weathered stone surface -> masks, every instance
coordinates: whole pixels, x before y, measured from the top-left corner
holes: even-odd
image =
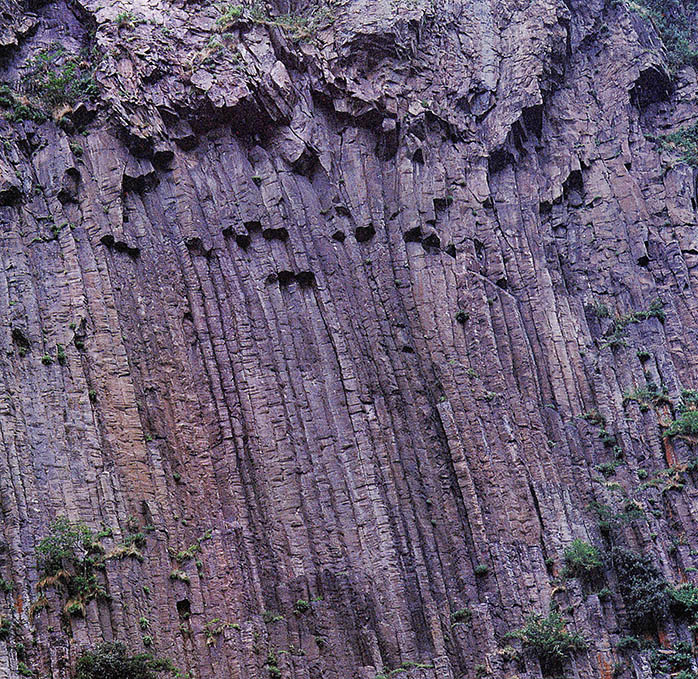
[[[600,0],[337,1],[332,18],[299,39],[272,20],[241,19],[222,29],[215,5],[154,1],[106,6],[94,0],[27,5],[0,0],[2,80],[16,84],[32,55],[56,41],[73,51],[94,46],[99,51],[98,97],[68,111],[72,126],[0,119],[0,343],[0,575],[15,588],[0,595],[0,615],[17,622],[10,638],[0,641],[0,676],[17,677],[21,661],[42,677],[67,679],[81,650],[104,639],[120,639],[135,651],[147,647],[198,679],[265,678],[274,652],[282,677],[372,679],[403,664],[409,678],[540,677],[540,664],[530,653],[510,660],[506,634],[554,602],[591,645],[567,664],[568,677],[610,677],[621,656],[614,645],[628,633],[621,597],[601,598],[576,581],[558,582],[564,548],[576,537],[610,549],[592,506],[638,503],[643,515],[614,529],[613,541],[652,555],[669,582],[694,581],[698,544],[696,473],[683,466],[696,455],[691,440],[664,437],[684,390],[698,388],[696,172],[653,138],[698,120],[696,72],[688,66],[670,81],[656,29],[648,18],[624,5]],[[111,599],[89,601],[84,617],[63,616],[58,592],[31,618],[39,580],[33,549],[58,514],[114,530],[107,551],[125,540],[131,522],[153,526],[139,560],[113,558],[100,578]],[[648,409],[623,396],[651,382],[666,386],[668,402]],[[683,489],[639,488],[638,470],[653,478],[672,464],[683,479]],[[615,345],[613,317],[646,310],[659,298],[665,313],[628,322]],[[684,623],[670,618],[660,631],[666,645],[691,636]],[[618,676],[650,678],[648,660],[636,658]],[[272,14],[305,13],[308,3],[278,0]],[[609,480],[595,469],[616,456],[620,463]],[[211,530],[194,557],[175,558]],[[469,608],[469,624],[453,624],[452,613]],[[583,414],[605,417],[606,437]],[[609,567],[598,587],[616,587]]]

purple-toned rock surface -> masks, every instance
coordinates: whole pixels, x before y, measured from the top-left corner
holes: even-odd
[[[0,617],[12,626],[0,641],[0,677],[70,678],[81,652],[107,639],[166,658],[191,679],[539,679],[542,663],[520,639],[507,638],[532,612],[547,615],[551,605],[589,644],[561,664],[567,678],[654,678],[650,652],[620,652],[615,645],[633,632],[610,557],[592,582],[564,576],[564,550],[577,538],[607,554],[617,545],[651,556],[668,583],[695,582],[698,559],[698,441],[668,430],[698,386],[698,255],[696,172],[662,136],[698,121],[696,72],[689,65],[670,76],[656,26],[640,6],[607,0],[341,0],[317,8],[301,0],[236,8],[179,0],[0,2],[0,77],[17,99],[0,110],[0,577],[14,588],[0,594]],[[41,583],[34,549],[59,514],[114,534],[101,540],[107,557],[96,575],[105,593],[72,609],[61,586]],[[10,114],[15,103],[33,107],[46,92],[27,90],[27,74],[54,44],[96,66],[94,95],[47,111],[47,121]],[[686,619],[671,613],[643,635],[668,650],[693,639]],[[145,544],[130,554],[122,549],[145,526]]]

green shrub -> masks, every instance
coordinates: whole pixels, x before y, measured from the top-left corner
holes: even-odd
[[[604,427],[606,423],[606,418],[596,410],[592,410],[584,413],[581,417],[586,421],[593,425]]]
[[[94,67],[89,63],[90,55],[69,53],[57,42],[48,49],[43,50],[27,63],[25,74],[21,80],[26,91],[40,99],[43,104],[51,108],[66,104],[71,106],[81,101],[89,100],[99,92],[93,79]]]
[[[666,48],[669,67],[673,72],[685,64],[698,66],[698,52],[693,44],[692,35],[693,31],[691,11],[695,9],[695,3],[691,0],[687,2],[683,0],[639,0],[636,5],[643,8],[645,13],[650,15]]]
[[[475,566],[474,570],[474,574],[479,577],[486,576],[489,572],[489,566],[485,564],[480,563]]]
[[[622,651],[636,651],[641,649],[641,641],[637,637],[633,636],[628,636],[621,638],[617,644],[617,648]]]
[[[678,407],[679,412],[683,413],[688,410],[698,410],[698,390],[682,389],[681,394],[681,398]]]
[[[30,120],[39,124],[45,122],[46,118],[45,114],[41,111],[33,106],[22,103],[8,85],[0,85],[0,108],[8,110],[4,115],[6,119],[12,122],[17,122],[25,120]]]
[[[450,619],[453,626],[466,623],[470,621],[472,617],[472,612],[467,608],[461,608],[451,613]]]
[[[269,675],[272,679],[278,679],[281,675],[276,654],[274,650],[270,650],[268,654],[266,663]]]
[[[155,658],[149,654],[129,655],[125,646],[120,643],[105,642],[81,655],[77,662],[76,671],[76,679],[155,679],[156,672],[173,669],[169,661]]]
[[[588,644],[582,636],[576,633],[570,633],[565,630],[565,622],[556,611],[551,611],[547,617],[537,614],[529,615],[524,626],[510,635],[514,637],[520,639],[525,647],[531,651],[539,658],[542,668],[546,671],[557,668],[574,652],[586,649]]]
[[[646,412],[650,405],[659,406],[666,404],[671,404],[668,394],[668,390],[666,386],[662,385],[661,390],[654,382],[650,381],[644,387],[625,392],[623,400],[624,404],[630,401],[634,401],[638,403],[642,412]]]
[[[59,571],[67,567],[75,567],[77,562],[83,561],[94,548],[95,544],[92,532],[83,522],[72,522],[66,517],[60,515],[49,527],[49,534],[40,541],[36,549],[38,567],[45,577],[55,576]]]
[[[590,308],[591,312],[597,317],[601,319],[611,318],[611,312],[609,308],[605,303],[601,302],[595,302]]]
[[[646,310],[635,311],[615,317],[609,329],[604,334],[606,340],[601,346],[602,349],[606,347],[617,348],[628,345],[625,339],[625,333],[628,326],[634,324],[653,318],[657,318],[663,324],[665,319],[664,303],[659,299],[654,299]]]
[[[239,21],[244,20],[278,28],[286,32],[294,39],[309,39],[320,29],[332,23],[334,19],[333,11],[326,4],[322,4],[302,14],[271,15],[262,0],[254,0],[247,5],[233,4],[220,6],[221,15],[216,22],[218,31],[224,33],[233,28]]]
[[[665,433],[665,436],[669,437],[674,436],[698,436],[698,411],[694,410],[688,410],[681,414],[668,428]]]
[[[64,607],[65,614],[85,616],[85,604],[96,598],[108,599],[109,597],[103,585],[98,581],[95,570],[104,566],[104,548],[96,540],[91,530],[82,522],[72,522],[65,517],[58,517],[50,526],[50,533],[40,541],[36,548],[37,566],[42,578],[37,585],[37,589],[40,593],[52,587],[66,595],[67,601]],[[46,597],[42,595],[36,603],[42,602],[41,609],[48,604]]]
[[[667,674],[674,673],[678,671],[689,672],[689,676],[694,677],[696,676],[690,671],[693,663],[693,656],[691,644],[686,642],[678,642],[672,649],[653,649],[649,657],[650,665],[654,673],[663,673]]]
[[[127,547],[133,545],[138,548],[143,548],[146,546],[147,542],[146,536],[143,531],[138,531],[133,533],[129,533],[125,538],[124,543]]]
[[[607,533],[620,526],[644,517],[644,511],[635,501],[629,500],[623,504],[622,511],[617,511],[609,505],[595,501],[589,503],[588,508],[597,514],[599,528],[602,532]]]
[[[602,567],[603,563],[601,556],[598,549],[592,545],[580,539],[575,539],[564,552],[565,572],[573,577],[581,578],[585,578]]]
[[[666,319],[666,314],[664,310],[665,303],[660,299],[655,299],[650,304],[647,310],[634,313],[636,321],[646,320],[652,318],[656,318],[662,323],[664,323]]]
[[[678,615],[694,616],[698,611],[698,586],[691,583],[685,583],[669,588],[669,594],[671,601],[671,607]]]
[[[296,615],[300,615],[310,610],[310,604],[307,600],[299,599],[294,605],[293,610]]]
[[[64,611],[67,615],[77,617],[84,617],[86,612],[84,604],[80,601],[75,601],[71,600],[64,606]]]
[[[183,571],[179,569],[175,569],[170,573],[169,578],[174,581],[180,581],[186,584],[190,584],[190,579],[188,575]]]
[[[8,618],[0,616],[0,640],[5,640],[10,634],[12,630],[12,621]]]
[[[29,668],[25,663],[20,661],[17,668],[19,675],[23,677],[33,678],[35,675],[34,671]]]
[[[620,463],[616,461],[611,462],[609,461],[596,465],[596,470],[600,473],[606,478],[615,474],[616,470]]]
[[[680,155],[682,160],[689,165],[694,166],[698,166],[698,124],[688,126],[684,127],[672,133],[663,136],[658,139],[660,149],[664,151],[677,151]]]
[[[132,12],[128,10],[117,15],[114,20],[119,28],[133,28],[138,24],[143,22]]]
[[[284,616],[273,611],[266,610],[262,612],[262,618],[265,624],[269,624],[279,622],[285,620]]]
[[[221,31],[225,31],[231,28],[243,17],[244,9],[242,5],[229,5],[222,8],[222,15],[217,19],[216,23]]]
[[[612,551],[612,559],[614,567],[618,576],[619,590],[624,602],[627,616],[631,626],[638,628],[646,628],[654,625],[666,615],[668,608],[667,584],[663,577],[650,558],[620,547],[615,547]]]

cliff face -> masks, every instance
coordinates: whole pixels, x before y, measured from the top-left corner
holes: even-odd
[[[541,676],[541,659],[520,639],[506,638],[530,614],[559,610],[567,628],[589,642],[556,667],[571,677],[664,677],[656,651],[619,651],[615,645],[633,631],[627,578],[611,555],[618,546],[650,557],[670,585],[694,580],[698,557],[697,473],[690,420],[698,384],[696,181],[690,155],[698,83],[691,65],[669,67],[653,18],[641,6],[601,0],[344,0],[320,7],[290,0],[265,7],[163,2],[104,5],[96,0],[22,5],[2,0],[0,126],[0,310],[0,508],[0,613],[8,626],[0,642],[0,676],[71,677],[79,654],[107,638],[166,658],[196,679],[250,678],[373,679],[379,674],[426,679]],[[96,531],[106,554],[90,596],[75,596],[65,579],[41,582],[35,549],[61,514]],[[563,577],[564,552],[575,537],[597,546],[605,561],[591,579]],[[667,650],[691,639],[688,621],[670,611],[642,632]]]

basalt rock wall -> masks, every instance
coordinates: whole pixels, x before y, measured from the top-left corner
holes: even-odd
[[[194,678],[371,679],[391,671],[411,679],[538,678],[546,667],[510,633],[530,614],[556,608],[589,645],[564,661],[565,677],[655,677],[645,654],[621,654],[615,644],[630,633],[617,574],[607,561],[596,585],[561,576],[564,550],[577,537],[607,553],[616,544],[650,556],[670,584],[691,581],[698,559],[696,474],[692,438],[667,435],[686,389],[698,388],[696,171],[660,138],[698,120],[696,73],[689,65],[670,75],[662,42],[650,17],[635,6],[599,0],[346,0],[321,7],[291,0],[262,8],[159,1],[104,5],[94,0],[25,5],[3,0],[0,36],[1,78],[22,98],[23,76],[37,55],[58,45],[93,62],[96,92],[39,120],[0,118],[0,576],[14,587],[0,595],[0,612],[13,628],[0,642],[0,675],[68,679],[81,652],[107,639],[166,658]],[[137,552],[121,552],[96,574],[105,593],[68,612],[61,588],[39,585],[35,547],[61,514],[103,532],[107,553],[147,527]],[[692,638],[685,622],[667,616],[655,636],[666,649]]]

